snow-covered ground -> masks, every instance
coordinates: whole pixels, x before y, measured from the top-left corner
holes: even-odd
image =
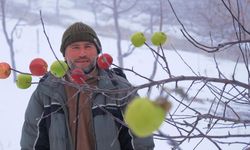
[[[32,85],[29,89],[23,90],[17,88],[13,80],[12,76],[9,78],[4,80],[0,80],[0,89],[1,93],[0,106],[0,116],[1,120],[0,129],[0,150],[15,150],[20,149],[19,142],[20,141],[21,129],[24,118],[24,114],[29,98],[36,87],[36,84]],[[35,26],[22,26],[18,27],[19,37],[15,37],[14,43],[15,51],[16,69],[25,72],[29,72],[29,64],[31,60],[37,57],[40,57],[46,60],[48,64],[51,64],[55,59],[50,48],[47,40],[44,34],[43,35],[42,24]],[[146,46],[136,49],[133,54],[126,58],[124,61],[125,68],[133,69],[137,72],[145,76],[150,76],[152,69],[154,57],[150,51]],[[183,52],[179,52],[185,60],[195,71],[207,76],[217,76],[217,71],[212,58],[195,53]],[[191,71],[173,50],[165,50],[168,63],[173,75],[177,76],[180,75],[193,75]],[[48,26],[45,21],[46,34],[47,32],[51,44],[59,59],[63,59],[59,50],[60,46],[61,38],[64,28],[57,26]],[[114,63],[117,64],[117,58],[116,43],[115,39],[100,37],[103,48],[103,52],[110,53],[114,58]],[[5,37],[1,31],[0,37],[1,41],[0,58],[0,62],[6,62],[10,63],[9,49],[5,41]],[[81,12],[84,16],[84,17],[75,11],[70,10],[61,13],[70,13],[76,18],[70,21],[82,21],[91,25],[93,22],[93,18],[92,14],[85,12]],[[218,60],[222,70],[228,78],[232,75],[234,66],[235,66],[234,62],[223,60]],[[244,82],[247,78],[247,74],[243,64],[239,64],[237,68],[236,79]],[[133,73],[127,72],[126,73],[130,82],[135,85],[139,85],[147,82],[146,80],[134,75]],[[166,141],[155,140],[156,146],[155,150],[161,150],[170,149]],[[158,66],[158,71],[155,79],[160,80],[168,77],[166,73],[162,71],[161,66]],[[197,149],[207,149],[211,150],[216,148],[214,146],[208,147],[212,144],[205,140]],[[184,150],[193,148],[197,142],[191,140],[191,143],[186,142],[181,146]],[[164,126],[160,129],[166,133],[171,134],[175,131]],[[16,20],[7,20],[9,32],[16,21]],[[122,46],[125,50],[130,45],[130,41],[123,41]],[[241,130],[235,131],[239,133],[250,133],[249,127]],[[237,145],[224,148],[233,150],[238,149]],[[145,95],[146,89],[138,91],[141,96]],[[39,48],[36,46],[38,45],[37,38],[37,31],[39,31]],[[39,81],[39,77],[34,77],[33,81]],[[206,96],[206,92],[200,95]],[[157,96],[154,93],[152,97]]]

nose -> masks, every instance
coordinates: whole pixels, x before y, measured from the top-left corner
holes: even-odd
[[[82,56],[86,56],[86,52],[82,47],[80,50],[80,54],[78,55]]]

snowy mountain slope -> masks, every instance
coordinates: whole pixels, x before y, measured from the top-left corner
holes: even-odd
[[[0,80],[0,89],[1,93],[0,106],[0,118],[2,119],[0,127],[0,150],[13,150],[20,149],[19,144],[22,123],[23,123],[25,109],[29,100],[29,98],[36,87],[36,84],[32,85],[30,89],[24,90],[18,89],[13,82],[12,76],[5,80]],[[50,65],[55,59],[43,32],[41,24],[34,26],[24,26],[18,27],[19,34],[19,38],[15,37],[14,45],[16,54],[15,56],[17,67],[16,69],[21,71],[28,72],[28,67],[31,60],[37,57],[43,57]],[[154,57],[150,51],[145,45],[141,48],[137,48],[132,55],[131,55],[124,60],[125,68],[133,69],[137,72],[148,77],[151,75]],[[180,52],[183,58],[195,71],[207,76],[217,76],[217,71],[212,58],[203,56],[196,53]],[[166,55],[171,71],[175,76],[182,75],[193,75],[189,68],[183,63],[178,55],[172,50],[165,49]],[[53,48],[60,59],[63,59],[59,51],[61,36],[64,30],[63,27],[48,25],[45,23],[46,32],[48,35]],[[117,60],[116,43],[115,39],[100,37],[103,47],[103,51],[111,54],[114,58],[114,63],[117,64]],[[71,10],[66,11],[63,13],[70,13],[76,18],[66,22],[83,21],[89,24],[93,24],[93,17],[90,13],[78,12]],[[10,59],[7,45],[5,41],[2,32],[0,35],[1,42],[0,57],[0,62],[4,61],[10,63]],[[224,61],[218,60],[222,70],[229,79],[232,74],[235,63],[230,61]],[[126,72],[129,80],[132,84],[137,85],[148,83],[145,79],[140,78],[132,73]],[[237,68],[236,79],[242,81],[246,81],[247,78],[245,69],[243,64],[239,64]],[[156,150],[162,150],[169,149],[167,141],[155,140],[156,144]],[[162,70],[158,64],[159,69],[156,76],[156,80],[164,79],[168,77]],[[182,146],[183,149],[192,149],[197,141],[191,139],[191,143],[185,142]],[[168,126],[162,126],[161,130],[167,133],[175,135],[175,130],[171,130]],[[207,145],[211,144],[205,140],[197,149],[207,149]],[[15,24],[16,20],[12,19],[7,21],[9,30]],[[242,133],[250,133],[249,127],[235,132]],[[146,96],[147,89],[139,90],[139,94],[142,96]],[[126,49],[131,43],[127,41],[123,41],[122,46]],[[192,106],[207,109],[208,105],[200,105],[192,104]],[[238,149],[237,145],[235,146],[224,147],[227,149]],[[156,97],[159,92],[155,89],[152,98]],[[37,41],[37,31],[39,31],[39,47]],[[207,93],[200,93],[201,96],[208,97]],[[175,84],[168,84],[167,87],[172,88]],[[40,79],[35,77],[33,81],[37,81]],[[209,149],[216,149],[212,145]],[[188,85],[184,81],[183,86]],[[218,131],[213,131],[220,133],[219,129]],[[194,94],[197,91],[193,91]],[[39,48],[39,53],[37,52]]]

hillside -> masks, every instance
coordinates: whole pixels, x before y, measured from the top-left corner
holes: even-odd
[[[87,7],[90,2],[87,1],[82,4],[81,7],[76,7],[73,2],[69,1],[61,2],[59,6],[59,10],[57,12],[55,3],[49,3],[45,5],[46,2],[40,3],[38,2],[30,6],[28,4],[21,1],[10,1],[7,5],[6,13],[9,18],[16,19],[21,19],[23,25],[41,25],[41,21],[39,13],[41,9],[43,19],[46,25],[54,25],[59,26],[65,28],[73,22],[78,21],[82,21],[93,26],[97,30],[98,34],[105,37],[116,38],[115,27],[113,21],[112,16],[104,10],[101,11],[108,16],[107,17],[103,16],[99,17],[98,20],[94,14],[93,10]],[[179,50],[193,52],[208,56],[214,56],[199,49],[193,45],[184,37],[180,31],[182,29],[180,25],[172,15],[172,20],[170,24],[165,24],[164,22],[163,30],[168,36],[169,42],[170,44],[163,46],[167,49],[172,49],[173,47]],[[131,35],[135,32],[144,32],[148,38],[148,42],[150,45],[150,38],[151,34],[148,30],[148,27],[145,23],[144,25],[137,19],[130,19],[128,15],[124,15],[119,18],[121,34],[121,38],[124,40],[129,40]],[[192,24],[187,22],[182,16],[185,11],[178,11],[178,8],[182,8],[178,1],[175,3],[179,4],[176,10],[180,13],[180,17],[181,17],[191,35],[193,35],[195,39],[205,45],[210,46],[211,40],[209,37],[202,36],[204,28],[200,28],[200,35],[190,27],[195,26]],[[216,57],[229,60],[236,61],[241,54],[237,45],[228,48],[224,50],[223,49],[216,53]],[[143,20],[150,19],[147,15],[141,15]],[[157,25],[154,27],[157,32]],[[126,47],[123,47],[123,50],[126,51]],[[216,44],[215,40],[212,42],[216,45]]]

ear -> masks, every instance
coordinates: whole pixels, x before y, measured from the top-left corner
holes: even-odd
[[[65,56],[64,59],[65,63],[67,63],[67,60]]]

